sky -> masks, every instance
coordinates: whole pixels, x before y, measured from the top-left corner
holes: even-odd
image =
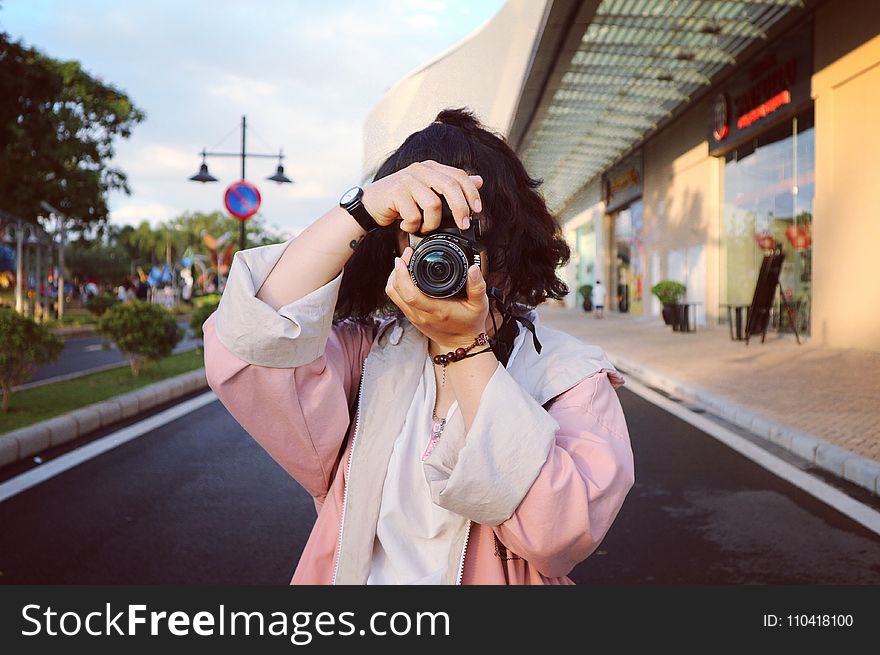
[[[189,0],[185,2],[166,0],[1,0],[0,29],[57,59],[77,59],[90,74],[124,91],[147,116],[128,140],[118,140],[114,163],[128,173],[131,196],[116,191],[108,196],[113,224],[157,223],[187,211],[222,211],[224,188],[240,178],[240,159],[208,158],[209,170],[220,182],[202,185],[188,180],[199,169],[201,149],[239,152],[241,115],[247,115],[249,152],[276,153],[283,148],[285,171],[295,184],[281,186],[264,179],[275,172],[276,160],[248,158],[246,176],[262,190],[262,217],[288,235],[295,235],[336,203],[344,190],[360,182],[363,146],[362,126],[371,109],[395,82],[480,27],[500,9],[504,0]]]

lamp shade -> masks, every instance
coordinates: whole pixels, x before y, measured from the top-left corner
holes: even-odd
[[[208,168],[207,163],[203,162],[200,167],[199,172],[189,178],[192,182],[193,181],[204,183],[217,181],[217,179],[208,172]]]
[[[269,177],[266,179],[279,183],[291,183],[293,182],[290,178],[285,175],[283,165],[279,164],[277,167],[275,175]]]

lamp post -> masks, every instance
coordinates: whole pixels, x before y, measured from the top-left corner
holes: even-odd
[[[41,200],[40,204],[43,209],[56,218],[58,226],[57,231],[59,236],[58,253],[58,268],[59,272],[58,281],[58,298],[57,305],[59,322],[62,322],[64,311],[64,264],[65,232],[67,217],[47,202]]]
[[[203,159],[199,172],[188,179],[192,181],[203,183],[216,182],[217,178],[208,173],[207,157],[233,157],[240,158],[241,164],[241,179],[246,180],[246,161],[247,157],[279,159],[275,174],[265,179],[281,184],[294,182],[284,174],[283,161],[285,157],[282,150],[277,155],[260,153],[249,153],[246,149],[246,139],[247,123],[246,118],[244,114],[241,119],[241,149],[239,153],[221,152],[209,152],[204,149],[199,153]],[[245,220],[240,220],[239,249],[242,250],[246,248]]]

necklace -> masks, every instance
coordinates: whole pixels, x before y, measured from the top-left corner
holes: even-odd
[[[430,454],[439,442],[446,423],[446,417],[441,418],[436,415],[437,400],[440,394],[435,394],[435,400],[434,407],[432,410],[432,422],[431,437],[429,443],[422,457],[423,462]],[[441,388],[445,388],[445,375],[441,387]]]

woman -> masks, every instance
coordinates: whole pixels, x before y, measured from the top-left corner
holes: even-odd
[[[632,450],[615,388],[624,382],[598,348],[541,325],[534,307],[547,298],[562,298],[568,290],[554,272],[569,259],[569,249],[521,162],[503,139],[482,127],[467,110],[444,110],[430,126],[410,136],[380,167],[371,185],[344,199],[293,240],[236,253],[218,310],[204,324],[208,383],[235,418],[312,496],[319,514],[291,584],[572,584],[567,574],[597,548],[634,482]],[[461,231],[479,218],[485,257],[469,267],[463,297],[439,299],[425,295],[407,271],[413,252],[408,238],[440,227],[443,197]]]

